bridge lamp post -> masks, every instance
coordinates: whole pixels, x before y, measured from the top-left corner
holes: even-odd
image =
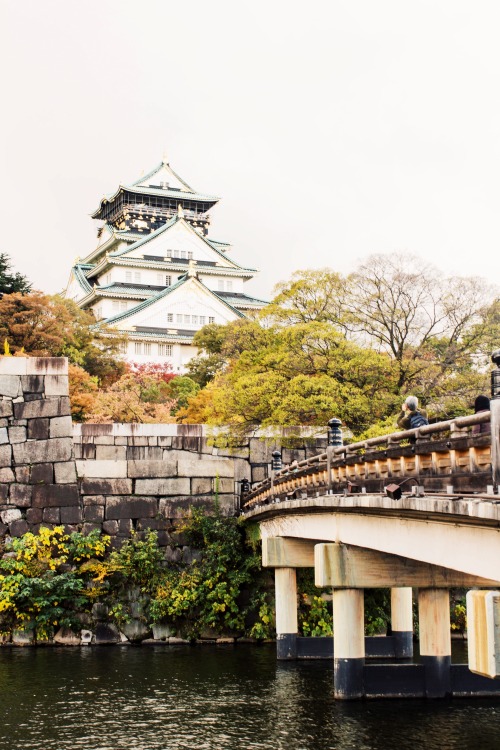
[[[493,352],[491,358],[496,366],[491,373],[491,394],[490,409],[491,431],[491,445],[492,477],[495,495],[498,491],[500,483],[500,349]]]
[[[341,427],[342,423],[340,419],[336,418],[333,418],[328,421],[327,434],[327,466],[328,492],[330,493],[332,489],[332,478],[331,473],[333,454],[334,447],[343,446],[343,440]]]
[[[271,469],[271,479],[270,496],[272,501],[274,494],[273,488],[274,486],[275,473],[282,470],[282,456],[280,450],[276,450],[272,452]]]

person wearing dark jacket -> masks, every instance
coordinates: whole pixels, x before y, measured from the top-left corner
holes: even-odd
[[[490,399],[486,396],[480,395],[476,397],[474,405],[474,413],[486,412],[490,410]],[[490,434],[491,428],[490,421],[474,425],[473,424],[472,431],[472,435],[485,434]]]
[[[425,410],[418,408],[418,399],[414,396],[408,396],[403,404],[401,412],[397,420],[398,426],[404,430],[417,428],[428,424],[427,414]]]

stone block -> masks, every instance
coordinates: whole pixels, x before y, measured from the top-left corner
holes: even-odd
[[[250,440],[250,452],[249,459],[251,464],[267,463],[271,463],[271,454],[274,449],[273,444],[266,440],[262,440],[258,438],[254,438]]]
[[[137,494],[148,495],[173,496],[190,494],[190,480],[187,478],[157,478],[153,479],[136,479],[135,491]]]
[[[127,469],[129,477],[134,478],[176,477],[177,473],[177,461],[175,457],[170,457],[164,461],[129,461]]]
[[[49,418],[36,418],[27,420],[27,435],[28,439],[45,440],[49,438],[49,426],[50,422]]]
[[[82,459],[82,444],[73,442],[73,450],[74,458],[77,459]]]
[[[185,518],[192,507],[206,508],[208,510],[213,510],[214,504],[213,497],[184,497],[186,498],[164,499],[160,500],[160,513],[167,518],[174,519],[178,519]],[[227,516],[234,515],[235,509],[234,495],[223,495],[219,497],[219,508],[222,515]]]
[[[6,418],[0,418],[0,427],[5,427],[9,426],[9,420]],[[1,400],[0,403],[2,403]]]
[[[34,465],[31,469],[31,482],[33,485],[42,484],[53,484],[54,480],[53,463],[41,463]],[[17,475],[17,468],[16,470],[16,477]]]
[[[113,520],[109,521],[103,521],[102,527],[103,533],[113,536],[115,536],[118,532],[119,525],[117,520]]]
[[[5,504],[7,503],[9,492],[10,484],[2,483],[0,485],[0,503]]]
[[[27,522],[23,519],[19,519],[12,522],[9,526],[9,532],[12,537],[20,537],[29,531],[29,527]]]
[[[51,507],[56,507],[79,506],[79,495],[77,484],[54,485],[45,484],[43,485],[34,486],[33,491],[33,507],[40,507],[44,508]]]
[[[67,375],[68,371],[68,362],[67,358],[61,357],[32,357],[26,359],[26,374],[45,375]]]
[[[142,531],[147,530],[152,530],[157,531],[162,530],[166,530],[170,528],[170,522],[165,518],[156,518],[138,519],[137,524],[137,529]]]
[[[12,464],[12,446],[8,445],[0,445],[0,468],[6,467],[10,467]]]
[[[23,398],[16,399],[13,401],[20,401],[24,400],[25,402],[38,401],[43,399],[43,394],[32,394],[26,393]]]
[[[10,398],[17,398],[18,396],[22,396],[21,381],[20,376],[14,375],[4,375],[0,374],[0,396],[6,396]]]
[[[29,466],[19,466],[14,468],[16,480],[18,483],[25,484],[30,483],[31,479],[31,471]]]
[[[96,452],[95,454],[96,460],[113,460],[113,461],[126,459],[127,448],[125,446],[105,445],[96,445]]]
[[[26,427],[10,427],[8,430],[8,439],[11,444],[25,442],[27,437],[27,432]],[[0,429],[0,442],[2,442],[1,437],[2,429]]]
[[[5,418],[9,417],[13,415],[13,408],[11,400],[4,400],[0,399],[0,417]]]
[[[98,622],[95,627],[94,634],[94,641],[96,645],[101,645],[119,643],[121,640],[119,632],[115,625],[102,622]]]
[[[77,473],[80,478],[119,478],[127,476],[127,462],[123,460],[121,461],[104,460],[98,461],[89,461],[81,460],[76,462]]]
[[[191,478],[191,486],[190,495],[205,495],[211,492],[212,488],[212,480],[209,478]]]
[[[46,397],[61,396],[67,396],[69,391],[68,376],[66,375],[47,375],[45,378],[45,393]]]
[[[87,443],[81,443],[81,458],[85,460],[95,460],[96,448],[95,444]]]
[[[9,436],[7,427],[0,427],[0,445],[9,443]],[[12,428],[10,429],[14,429],[16,428]]]
[[[11,468],[6,467],[0,469],[0,483],[8,483],[13,482],[15,481],[15,477],[14,473]]]
[[[71,416],[64,416],[60,417],[50,418],[50,438],[57,438],[68,437],[72,438],[72,421]]]
[[[0,359],[0,375],[25,375],[27,371],[27,362],[28,358],[22,357],[5,357],[3,355]]]
[[[145,446],[139,447],[134,446],[126,448],[126,459],[131,460],[138,461],[142,460],[161,461],[163,460],[163,448]]]
[[[251,470],[249,462],[245,460],[241,459],[236,459],[233,461],[234,469],[234,480],[237,482],[243,479],[249,479],[251,475]]]
[[[118,534],[128,536],[133,529],[132,519],[128,518],[118,519]]]
[[[158,512],[158,502],[155,498],[149,497],[126,497],[118,496],[116,497],[108,497],[106,501],[106,507],[105,514],[106,520],[110,520],[138,518],[147,518],[156,516]]]
[[[93,522],[95,523],[104,521],[104,507],[99,505],[90,505],[84,507],[84,520],[87,522]]]
[[[148,437],[148,446],[157,446],[158,444],[158,438],[156,437]]]
[[[0,538],[6,535],[8,531],[8,527],[5,524],[1,523],[0,524]]]
[[[94,505],[100,505],[105,506],[105,497],[102,495],[93,495],[89,496],[83,496],[83,506]]]
[[[54,469],[55,483],[58,484],[77,483],[77,480],[75,462],[73,461],[54,463]]]
[[[12,635],[12,644],[15,646],[30,646],[34,644],[34,630],[24,630],[14,629]]]
[[[19,464],[40,463],[62,461],[69,461],[72,457],[72,451],[73,447],[71,438],[56,438],[47,440],[33,440],[18,444],[13,445],[14,459],[15,463]]]
[[[143,622],[139,619],[134,618],[121,626],[121,630],[129,641],[133,643],[139,643],[147,638],[151,637],[152,633],[151,629]]]
[[[83,521],[83,517],[82,510],[78,507],[75,506],[71,507],[61,507],[60,510],[61,523],[68,524],[77,524]]]
[[[158,446],[160,447],[167,448],[171,448],[172,446],[172,437],[168,436],[158,436],[157,441],[158,439]]]
[[[32,498],[32,486],[27,484],[12,484],[10,487],[9,503],[19,507],[28,508],[31,506]]]
[[[24,393],[44,393],[44,377],[40,375],[22,375],[21,378],[21,386]],[[67,391],[66,393],[61,395],[67,395]]]
[[[178,475],[182,477],[214,477],[217,475],[220,477],[234,477],[234,465],[231,459],[207,456],[208,455],[188,454],[178,454]]]
[[[221,478],[218,481],[218,491],[222,494],[226,494],[235,493],[235,484],[233,479]],[[215,492],[215,479],[214,482],[214,487],[213,491]]]
[[[132,479],[120,478],[115,479],[83,479],[81,485],[83,494],[88,495],[94,494],[103,495],[125,495],[132,494]]]
[[[47,417],[53,417],[66,416],[70,414],[70,409],[69,398],[65,397],[56,397],[52,398],[33,401],[14,403],[14,415],[16,419],[27,419]]]
[[[60,512],[60,508],[56,507],[47,507],[43,509],[42,521],[57,524],[61,522]]]
[[[263,466],[252,466],[251,471],[251,480],[252,484],[260,482],[265,480],[268,476],[267,467]]]
[[[144,436],[131,436],[129,440],[129,445],[132,446],[147,446],[148,444],[148,437]]]
[[[43,509],[39,508],[29,508],[26,512],[26,519],[29,524],[38,524],[42,522],[43,514]]]
[[[93,444],[98,445],[115,445],[113,433],[107,435],[98,435],[93,437],[92,440]]]
[[[101,524],[92,523],[88,522],[89,523],[84,523],[82,527],[82,532],[85,536],[89,534],[93,531],[101,531]]]
[[[81,636],[69,628],[61,627],[55,634],[53,639],[54,643],[59,645],[72,646],[81,646]]]
[[[128,438],[123,436],[118,436],[114,438],[114,444],[120,446],[127,446],[128,444]]]

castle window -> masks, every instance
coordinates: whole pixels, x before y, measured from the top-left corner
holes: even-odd
[[[144,343],[144,354],[146,355],[150,355],[151,353],[151,343]]]
[[[168,258],[172,258],[172,250],[167,250],[166,253],[166,257]]]
[[[126,342],[122,342],[119,346],[119,350],[121,354],[126,354],[127,352],[127,344]]]
[[[224,280],[220,279],[218,281],[218,291],[224,291]]]
[[[125,281],[128,282],[132,282],[132,272],[128,271],[126,271],[125,274]]]
[[[135,272],[134,275],[134,282],[136,283],[140,283],[141,279],[141,275],[140,272]]]
[[[121,301],[120,302],[120,310],[122,311],[126,311],[128,306],[127,305],[127,301],[123,301],[125,300]]]
[[[233,284],[232,281],[228,280],[227,282],[226,280],[226,290],[228,291],[232,291]]]
[[[167,322],[173,322],[173,313],[167,313]]]
[[[183,322],[189,324],[191,323],[191,316],[189,315],[184,315],[183,318]]]
[[[172,356],[172,345],[164,344],[158,344],[158,355],[161,356]]]
[[[198,324],[198,316],[196,315],[192,315],[192,322],[195,326],[196,325]]]
[[[206,322],[206,317],[201,315],[199,319],[200,325],[204,326]]]
[[[134,353],[137,354],[142,354],[142,342],[135,342],[134,347]]]
[[[188,251],[188,259],[193,259],[193,253],[192,251]]]
[[[182,323],[183,321],[183,316],[181,314],[177,314],[176,317],[176,322],[178,323]]]
[[[165,285],[166,287],[170,287],[172,284],[172,276],[170,275],[166,275],[165,278]]]
[[[215,317],[209,317],[208,320],[209,324],[211,324],[215,323]]]
[[[120,306],[119,300],[113,300],[112,305],[113,310],[119,310],[119,304]]]
[[[181,256],[180,254],[181,259],[187,259],[187,251],[181,251]]]

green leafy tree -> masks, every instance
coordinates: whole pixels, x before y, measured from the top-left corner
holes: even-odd
[[[0,253],[0,300],[4,294],[11,294],[16,292],[22,294],[28,294],[31,290],[32,285],[27,278],[19,273],[11,273],[11,264],[9,256],[4,253]]]

